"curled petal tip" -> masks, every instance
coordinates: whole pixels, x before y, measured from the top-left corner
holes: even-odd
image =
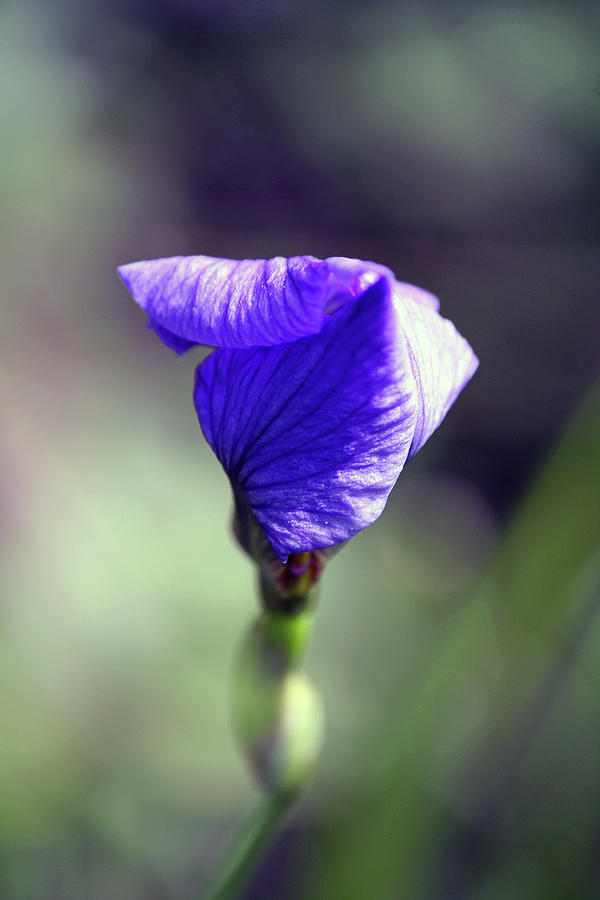
[[[182,339],[188,347],[196,343],[233,348],[276,345],[318,333],[329,315],[356,298],[379,277],[393,278],[389,270],[377,264],[339,257],[321,260],[311,256],[277,257],[267,260],[231,260],[200,256],[167,258],[124,265],[119,268],[120,277],[138,304],[147,314],[160,339],[178,352]]]
[[[417,421],[408,459],[413,457],[442,422],[453,403],[478,368],[478,360],[469,344],[459,333],[451,321],[442,317],[426,298],[434,296],[408,285],[397,284],[394,290],[394,303],[405,334],[415,385],[415,395],[417,399]]]

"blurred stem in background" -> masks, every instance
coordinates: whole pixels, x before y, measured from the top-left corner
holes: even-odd
[[[335,872],[337,893],[348,900],[371,896],[394,899],[402,885],[403,895],[412,898],[551,898],[595,896],[598,874],[597,839],[600,780],[597,763],[598,720],[597,697],[600,585],[600,383],[588,394],[518,511],[484,577],[455,611],[444,630],[438,622],[438,645],[415,666],[394,713],[396,727],[372,733],[369,746],[373,776],[319,836],[320,865],[310,887],[312,895],[319,897]]]
[[[321,749],[323,730],[323,716],[320,698],[311,682],[299,669],[306,651],[312,629],[318,588],[311,573],[315,571],[311,553],[293,554],[286,564],[264,567],[259,556],[261,593],[264,610],[248,630],[242,642],[233,675],[233,725],[238,743],[249,766],[266,797],[226,856],[207,896],[213,900],[232,900],[243,887],[282,825],[291,804],[311,778]]]

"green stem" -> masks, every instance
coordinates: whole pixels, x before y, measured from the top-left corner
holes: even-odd
[[[314,615],[307,611],[293,615],[270,612],[264,612],[259,620],[259,627],[267,642],[282,653],[286,671],[298,666],[306,652],[312,631],[314,620]]]
[[[203,896],[203,900],[235,900],[267,850],[274,837],[282,825],[292,799],[290,795],[278,793],[265,798],[242,834],[240,834],[225,856],[224,860],[212,884]]]

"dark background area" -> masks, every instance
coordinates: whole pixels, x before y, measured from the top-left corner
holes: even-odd
[[[444,458],[462,474],[469,474],[503,511],[597,369],[598,305],[594,301],[599,274],[598,164],[600,132],[600,86],[595,49],[599,23],[593,4],[408,3],[286,3],[129,3],[67,4],[57,33],[62,47],[98,89],[87,133],[116,152],[139,199],[122,236],[122,250],[132,258],[199,252],[223,256],[341,255],[378,259],[393,267],[399,279],[422,284],[441,296],[445,309],[472,341],[484,363],[464,410],[460,445]]]
[[[229,736],[227,674],[238,636],[253,613],[252,573],[227,534],[229,487],[201,437],[190,400],[194,358],[177,361],[144,328],[144,320],[116,278],[116,265],[145,258],[189,253],[245,258],[303,254],[357,256],[389,265],[400,280],[413,282],[439,295],[442,312],[454,321],[480,357],[480,368],[444,424],[403,475],[383,517],[332,562],[309,669],[322,688],[329,716],[329,735],[318,783],[266,862],[250,897],[596,897],[599,729],[592,647],[579,663],[567,708],[524,762],[519,781],[507,761],[520,753],[504,742],[523,733],[521,702],[537,711],[544,667],[571,641],[565,619],[549,639],[541,592],[535,614],[517,599],[542,591],[536,579],[560,549],[562,533],[577,533],[563,469],[548,487],[513,560],[509,536],[523,495],[598,373],[599,281],[600,17],[595,3],[425,2],[64,2],[50,6],[31,1],[0,6],[0,78],[3,84],[0,260],[4,272],[0,399],[5,417],[0,449],[4,749],[0,749],[0,883],[3,897],[191,897],[254,795]],[[534,555],[530,594],[478,589],[484,568],[509,554],[513,574]],[[481,760],[498,760],[513,794],[487,790],[495,778]],[[534,537],[545,522],[556,522],[558,551]],[[515,640],[508,610],[522,623]]]

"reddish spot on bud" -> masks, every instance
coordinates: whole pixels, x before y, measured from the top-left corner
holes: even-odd
[[[307,592],[320,578],[325,565],[326,555],[323,551],[308,551],[300,553],[291,554],[286,563],[282,565],[276,576],[276,582],[280,590],[285,593],[297,594]]]
[[[310,563],[310,552],[291,554],[288,559],[287,564],[289,571],[293,576],[298,577],[303,574],[309,569]]]

